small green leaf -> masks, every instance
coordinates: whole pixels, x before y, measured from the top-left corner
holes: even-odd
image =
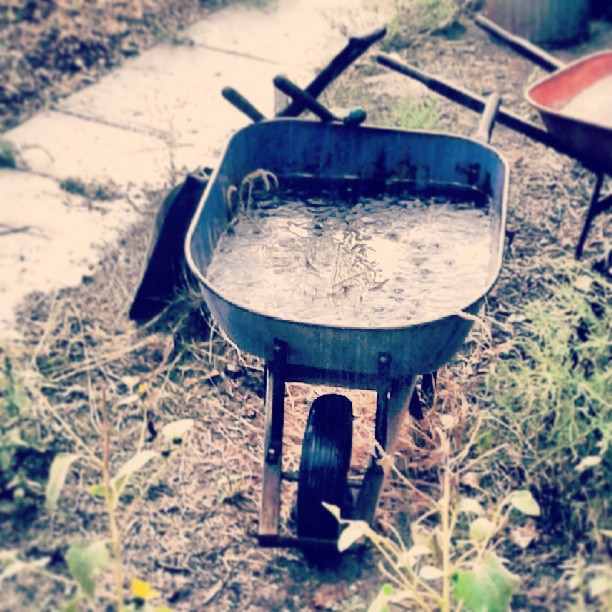
[[[421,544],[415,544],[407,551],[407,555],[414,557],[424,556],[432,554],[431,547]]]
[[[341,519],[341,512],[339,507],[328,503],[326,502],[322,502],[322,504],[340,523]]]
[[[26,564],[19,560],[16,560],[10,564],[4,569],[0,575],[0,580],[7,579],[14,576],[26,568]]]
[[[488,519],[483,517],[479,517],[471,523],[470,528],[470,539],[476,541],[481,541],[493,534],[495,527],[494,523]]]
[[[71,545],[68,550],[66,556],[66,560],[70,573],[79,586],[83,593],[92,601],[95,593],[95,575],[107,565],[110,560],[110,556],[106,541],[103,540],[91,543],[80,543]]]
[[[151,460],[159,456],[158,452],[150,450],[145,450],[136,454],[123,465],[116,475],[114,479],[117,480],[125,476],[129,476],[143,468]]]
[[[594,467],[600,464],[602,459],[600,456],[586,456],[577,464],[575,469],[579,472],[582,472],[589,468]]]
[[[513,594],[518,588],[520,581],[518,577],[507,570],[503,565],[498,557],[493,553],[489,553],[469,571],[460,571],[455,576],[455,596],[462,601],[465,607],[472,612],[504,612],[510,609],[510,604]]]
[[[484,510],[481,504],[475,500],[470,498],[461,498],[459,502],[458,511],[468,514],[471,513],[481,516],[484,515]]]
[[[92,496],[97,497],[104,498],[106,494],[105,490],[105,486],[102,484],[97,484],[89,487],[88,491]]]
[[[192,429],[195,423],[193,419],[181,419],[168,424],[163,427],[161,433],[167,439],[171,441],[179,440],[183,439],[188,432]]]
[[[118,498],[120,495],[122,490],[130,476],[144,468],[149,462],[155,458],[160,457],[158,452],[150,450],[146,450],[140,452],[135,455],[124,464],[112,480],[112,486]]]
[[[529,490],[521,490],[513,493],[510,498],[510,504],[517,510],[529,516],[540,516],[540,507]]]
[[[364,521],[350,521],[347,526],[342,532],[338,540],[338,548],[339,552],[344,552],[349,548],[357,541],[369,532],[369,525]]]
[[[401,560],[404,560],[408,565],[408,567],[412,567],[415,565],[418,558],[424,556],[431,555],[432,551],[430,547],[423,544],[415,544],[408,550],[401,554]]]
[[[393,595],[394,590],[392,584],[384,584],[379,592],[377,596],[369,607],[367,612],[389,612],[389,608],[388,603],[390,599]]]
[[[54,459],[50,468],[49,477],[46,488],[46,500],[45,504],[48,512],[52,512],[58,501],[66,480],[70,468],[75,461],[80,458],[80,454],[70,453],[60,453]]]
[[[9,578],[23,571],[34,570],[45,567],[49,563],[50,559],[49,557],[42,557],[44,558],[29,562],[23,562],[17,559],[16,559],[5,568],[0,575],[0,580]]]

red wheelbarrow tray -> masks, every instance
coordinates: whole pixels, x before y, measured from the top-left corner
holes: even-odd
[[[580,117],[564,112],[567,105],[579,95],[596,85],[600,81],[612,75],[612,50],[607,50],[577,60],[543,79],[528,89],[526,93],[527,100],[539,113],[549,132],[568,147],[583,164],[593,170],[606,173],[612,172],[612,96],[609,103],[609,122],[605,125],[587,116]]]

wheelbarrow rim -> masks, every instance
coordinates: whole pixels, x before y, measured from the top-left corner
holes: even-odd
[[[433,324],[439,321],[469,315],[495,285],[501,272],[504,249],[500,247],[495,262],[495,268],[490,280],[484,287],[477,298],[453,312],[440,316],[424,316],[403,324],[373,326],[366,324],[356,325],[326,324],[292,319],[264,312],[256,308],[248,308],[227,297],[207,280],[193,258],[191,244],[202,210],[210,191],[217,180],[221,165],[217,165],[201,198],[192,220],[184,242],[185,259],[189,268],[199,282],[218,299],[241,311],[250,313],[283,323],[325,330],[365,330],[388,331],[403,330]],[[509,182],[509,165],[504,155],[492,146],[476,138],[439,131],[415,130],[400,128],[387,128],[369,124],[363,124],[358,127],[343,127],[343,129],[365,129],[393,133],[400,133],[441,137],[469,142],[488,150],[498,158],[504,170],[503,185],[501,189],[500,224],[502,231],[500,238],[503,244],[505,236]],[[247,126],[232,135],[226,144],[219,159],[224,160],[227,152],[233,141],[243,131],[256,129],[262,125],[282,122],[289,123],[303,123],[321,125],[330,125],[311,120],[298,118],[275,118]]]
[[[593,53],[577,59],[544,76],[526,89],[524,95],[528,103],[541,114],[543,114],[567,120],[571,120],[574,124],[581,126],[589,126],[608,133],[610,138],[612,138],[612,127],[591,121],[587,118],[581,119],[571,116],[566,115],[562,111],[537,101],[533,96],[534,92],[542,86],[556,80],[565,73],[570,71],[583,64],[587,64],[600,57],[608,56],[612,57],[612,49],[609,49]],[[580,93],[588,89],[588,87],[580,90]]]

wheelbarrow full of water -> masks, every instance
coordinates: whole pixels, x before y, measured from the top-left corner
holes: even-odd
[[[417,379],[432,389],[436,371],[460,349],[487,295],[495,283],[502,264],[509,173],[506,162],[487,142],[500,99],[496,99],[486,108],[477,139],[441,133],[393,129],[333,121],[280,118],[256,122],[232,135],[199,203],[185,240],[185,255],[189,269],[215,322],[240,349],[265,360],[265,438],[263,458],[263,486],[258,540],[263,546],[336,547],[339,525],[322,503],[338,506],[344,517],[372,522],[384,478],[381,456],[393,451],[401,423],[408,412],[418,416],[415,389]],[[275,187],[292,186],[295,193],[311,190],[316,201],[323,194],[334,194],[326,206],[333,207],[336,200],[356,217],[358,208],[350,208],[364,198],[381,200],[386,194],[402,202],[415,198],[427,201],[433,215],[438,201],[461,200],[464,207],[477,209],[486,216],[487,250],[484,254],[481,279],[466,288],[464,302],[413,318],[366,321],[311,319],[307,316],[286,316],[263,303],[254,303],[249,288],[232,292],[231,281],[220,283],[209,274],[220,245],[235,231],[237,217],[246,214],[236,199],[246,177],[266,177]],[[348,479],[352,442],[352,408],[350,400],[341,394],[324,394],[312,402],[303,440],[299,474],[283,472],[283,430],[285,414],[285,384],[292,382],[374,390],[377,394],[374,433],[375,443],[364,477],[358,484]],[[280,525],[281,481],[297,479],[297,534],[287,533]],[[254,234],[273,256],[276,247],[263,230]],[[283,291],[295,301],[301,300],[299,286],[286,286]],[[430,289],[444,302],[444,291],[434,278]],[[255,274],[256,262],[246,259],[242,264]],[[413,286],[407,283],[403,295],[409,296]],[[408,237],[400,235],[395,238],[400,246]],[[277,197],[277,208],[285,205]]]

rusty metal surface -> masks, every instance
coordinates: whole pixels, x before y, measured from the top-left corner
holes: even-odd
[[[572,151],[574,156],[595,172],[612,172],[612,100],[609,101],[610,123],[606,124],[593,120],[588,114],[578,117],[572,116],[564,112],[564,108],[577,96],[592,88],[598,82],[612,75],[612,51],[608,50],[588,56],[570,64],[540,81],[528,89],[526,93],[527,100],[539,113],[549,132],[563,143]]]

